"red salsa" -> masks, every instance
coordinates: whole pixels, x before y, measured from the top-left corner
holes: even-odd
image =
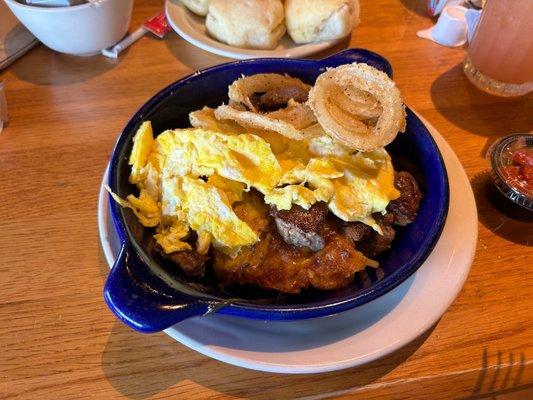
[[[503,166],[501,168],[502,175],[507,179],[508,184],[531,197],[533,197],[533,148],[524,148],[513,151],[509,158],[513,164],[509,165]]]

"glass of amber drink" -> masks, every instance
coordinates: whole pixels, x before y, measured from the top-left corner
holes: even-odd
[[[487,0],[480,19],[478,26],[468,50],[468,54],[464,64],[464,72],[471,82],[480,89],[492,94],[507,97],[525,95],[533,90],[533,0]]]

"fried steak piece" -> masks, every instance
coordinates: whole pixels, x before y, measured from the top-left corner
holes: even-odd
[[[192,248],[191,250],[178,251],[171,253],[166,253],[159,245],[155,244],[154,250],[158,252],[161,256],[161,257],[178,265],[179,267],[187,276],[195,278],[200,278],[204,277],[207,262],[210,258],[209,254],[202,255],[197,253],[195,245],[196,235],[193,234],[188,238]]]
[[[320,250],[325,246],[324,238],[320,231],[328,212],[327,204],[323,202],[319,202],[314,204],[307,210],[297,205],[293,205],[290,210],[278,211],[274,205],[270,210],[270,214],[274,219],[278,232],[282,237],[286,243],[298,247],[307,247],[314,251]]]
[[[382,235],[372,229],[370,231],[363,239],[354,244],[356,248],[369,258],[373,258],[384,251],[389,249],[391,243],[394,239],[395,235],[395,231],[389,222],[393,218],[386,218],[380,214],[374,214],[374,218],[382,231]]]
[[[354,244],[363,240],[369,236],[373,232],[371,227],[360,222],[353,222],[351,223],[345,223],[341,225],[341,228],[344,236],[353,242]]]
[[[394,215],[394,219],[393,224],[401,226],[405,226],[413,222],[416,217],[422,198],[422,194],[413,176],[407,172],[404,171],[395,173],[394,184],[401,194],[399,198],[390,202],[387,208],[388,212]]]
[[[205,273],[205,268],[207,260],[209,259],[208,255],[201,255],[196,252],[197,251],[191,250],[182,251],[166,254],[161,250],[160,252],[164,258],[166,258],[175,263],[182,269],[184,273],[191,277],[203,277]]]

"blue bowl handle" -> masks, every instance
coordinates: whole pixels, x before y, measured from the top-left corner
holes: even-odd
[[[107,304],[114,314],[127,325],[141,332],[147,333],[161,331],[187,318],[205,314],[213,305],[208,301],[199,299],[180,292],[164,283],[164,281],[147,268],[147,264],[129,242],[126,240],[104,286],[104,297]]]
[[[364,62],[384,72],[392,79],[393,74],[391,64],[384,58],[378,54],[365,49],[355,48],[350,48],[323,59],[320,61],[321,67],[335,67],[343,64],[347,64],[357,62]]]

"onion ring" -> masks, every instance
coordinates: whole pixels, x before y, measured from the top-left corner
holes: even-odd
[[[315,126],[317,121],[311,109],[306,105],[291,101],[287,108],[269,113],[262,114],[251,111],[242,111],[228,105],[221,105],[215,111],[215,117],[220,120],[232,120],[247,129],[252,130],[263,130],[275,132],[294,140],[303,140],[314,136],[314,130],[308,130],[306,129]]]
[[[373,95],[368,92],[361,90],[351,86],[345,87],[336,86],[338,87],[333,88],[332,96],[335,100],[338,106],[343,109],[348,113],[357,116],[358,120],[373,122],[373,126],[377,122],[377,118],[382,114],[382,107]]]
[[[353,63],[330,69],[319,76],[314,86],[310,91],[308,103],[325,132],[344,145],[355,148],[361,151],[371,151],[384,146],[392,142],[398,133],[405,130],[405,121],[406,115],[401,94],[393,81],[384,73],[364,63]],[[363,121],[374,118],[380,108],[375,106],[366,110],[367,116],[361,114],[365,107],[374,103],[372,96],[379,103],[381,110],[374,126],[365,124]]]
[[[205,106],[201,110],[197,110],[189,113],[189,120],[192,127],[223,132],[224,133],[247,133],[247,130],[237,123],[235,121],[227,120],[222,121],[217,119],[215,116],[215,110],[209,107]]]

